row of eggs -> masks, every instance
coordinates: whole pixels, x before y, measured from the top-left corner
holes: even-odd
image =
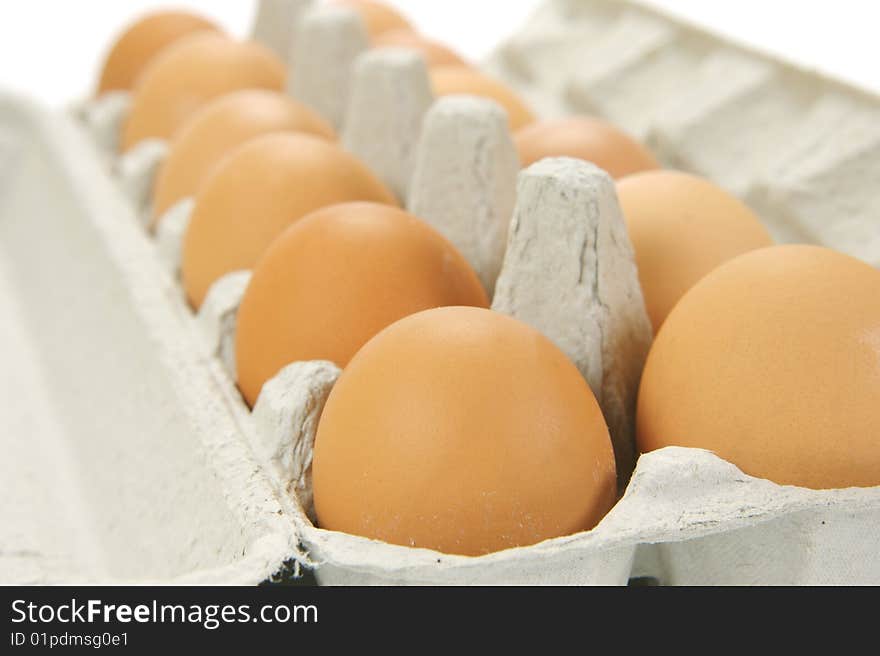
[[[614,455],[602,413],[581,374],[554,344],[532,327],[489,310],[488,296],[468,262],[439,232],[398,207],[398,200],[367,167],[335,143],[334,129],[314,111],[282,93],[287,78],[282,61],[259,44],[233,41],[203,19],[180,11],[149,15],[123,34],[109,54],[97,91],[128,90],[134,98],[119,140],[124,151],[153,136],[171,141],[153,192],[152,229],[175,203],[194,195],[195,204],[184,242],[181,276],[189,303],[198,309],[213,283],[226,273],[249,268],[254,272],[239,311],[235,346],[238,386],[251,407],[265,382],[294,360],[329,360],[345,368],[321,416],[313,463],[316,512],[321,526],[396,543],[473,556],[590,529],[617,500]],[[880,482],[880,273],[851,258],[813,246],[777,246],[748,207],[710,182],[686,173],[662,170],[650,152],[619,129],[590,116],[540,122],[511,89],[470,67],[449,49],[414,32],[405,19],[387,6],[366,0],[345,0],[362,16],[374,46],[401,45],[424,53],[436,96],[465,93],[491,97],[505,108],[523,167],[545,157],[570,156],[594,162],[617,179],[618,196],[634,251],[647,311],[657,335],[642,376],[637,415],[639,449],[643,452],[671,444],[712,449],[747,472],[784,483],[826,488]]]

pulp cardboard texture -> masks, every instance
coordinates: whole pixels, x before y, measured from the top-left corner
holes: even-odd
[[[574,159],[556,158],[539,161],[520,174],[516,209],[511,222],[503,269],[499,278],[492,308],[531,324],[556,343],[577,367],[592,389],[606,419],[614,448],[619,485],[626,486],[636,459],[634,419],[639,380],[652,339],[652,328],[645,307],[632,248],[610,175],[597,167]]]
[[[523,94],[545,116],[587,112],[602,115],[647,143],[665,164],[704,175],[746,200],[760,215],[778,242],[803,241],[819,243],[880,266],[880,194],[876,194],[876,181],[880,176],[880,104],[875,96],[819,76],[722,39],[635,3],[609,0],[548,0],[519,33],[498,48],[484,66]]]
[[[99,102],[89,101],[73,106],[73,112],[89,130],[102,152],[109,154],[117,152],[120,144],[120,126],[131,105],[131,93],[123,91],[114,91],[104,95]]]
[[[119,96],[88,104],[72,120],[8,98],[0,102],[0,278],[3,441],[9,457],[0,461],[3,523],[0,532],[0,580],[7,582],[131,581],[256,583],[284,572],[292,560],[309,565],[323,584],[625,584],[631,575],[652,577],[663,583],[880,583],[880,488],[808,491],[753,478],[704,450],[669,448],[641,456],[622,498],[592,531],[475,558],[392,545],[314,527],[310,478],[311,451],[320,412],[339,372],[330,362],[293,363],[267,384],[250,414],[233,383],[234,316],[248,277],[240,272],[219,280],[198,318],[187,308],[175,276],[188,208],[184,207],[160,249],[143,228],[143,197],[162,154],[120,178],[111,153],[126,101]],[[628,3],[568,0],[547,3],[521,34],[502,45],[486,66],[522,91],[544,115],[588,110],[605,115],[652,142],[666,162],[705,173],[754,202],[782,238],[805,238],[878,262],[873,182],[880,160],[875,101],[856,91],[804,74]],[[543,216],[549,233],[570,224],[574,212],[560,201],[571,192],[590,206],[589,223],[615,237],[616,249],[602,248],[600,238],[549,239],[536,261],[558,262],[523,275],[525,249],[511,230],[495,308],[540,324],[559,342],[595,320],[596,307],[579,300],[572,308],[547,307],[549,323],[534,304],[511,301],[506,278],[537,299],[546,273],[573,272],[558,279],[571,298],[603,280],[583,259],[622,273],[632,267],[631,252],[607,176],[588,164],[563,160],[540,163],[521,176],[518,196],[504,191],[511,160],[487,151],[481,138],[447,154],[471,162],[463,203],[488,204],[487,216],[515,216],[536,231]],[[365,68],[354,65],[363,28],[342,11],[305,12],[298,0],[263,0],[256,27],[301,14],[299,26],[260,36],[280,52],[294,51],[297,70],[310,70],[298,92],[338,125],[345,116],[349,89]],[[602,302],[624,319],[616,348],[591,357],[644,357],[641,295],[624,279]],[[485,105],[442,98],[429,112],[461,111],[461,125],[487,125]],[[441,231],[456,220],[422,201]],[[415,151],[416,171],[427,153],[427,120]],[[729,133],[737,132],[767,156],[753,157]],[[334,69],[325,87],[315,82],[319,63]],[[587,367],[598,386],[627,391]],[[559,189],[550,205],[555,210],[542,213],[542,195]],[[618,59],[604,40],[627,44]],[[670,89],[687,89],[688,103],[677,102]],[[470,257],[491,261],[489,243]],[[426,175],[420,197],[436,196]],[[310,29],[330,39],[322,45]],[[433,175],[439,189],[450,182]]]
[[[195,207],[195,200],[192,196],[179,201],[164,213],[155,229],[155,240],[159,257],[166,270],[176,279],[180,274],[183,251],[183,241]],[[145,211],[141,216],[144,226],[148,224],[149,213]]]
[[[516,201],[516,181],[520,166],[517,153],[508,130],[506,114],[497,103],[485,99],[461,96],[445,98],[430,109],[424,119],[422,138],[411,179],[408,210],[438,230],[459,250],[475,270],[488,294],[492,294],[502,265],[513,208]]]
[[[296,29],[289,69],[288,91],[294,97],[319,112],[338,130],[342,125],[348,104],[355,60],[368,49],[369,40],[365,26],[355,11],[343,6],[321,5],[306,12]]]
[[[219,359],[232,380],[237,379],[234,345],[234,339],[237,322],[237,311],[252,276],[251,271],[237,271],[225,275],[212,286],[197,314],[198,322],[203,334],[205,342],[213,356]]]
[[[313,7],[313,0],[261,0],[257,4],[257,8],[251,33],[253,39],[271,48],[282,61],[290,59],[296,40],[297,35],[296,30],[304,13]]]
[[[148,224],[150,206],[153,187],[153,181],[168,153],[168,142],[160,139],[146,139],[133,148],[118,159],[114,173],[119,182],[121,188],[129,200],[137,215],[144,224]]]
[[[272,577],[299,553],[297,533],[290,516],[291,499],[280,495],[240,436],[250,419],[233,394],[226,375],[208,354],[175,284],[163,270],[128,201],[81,128],[70,119],[7,97],[0,99],[0,181],[0,309],[3,338],[0,347],[4,459],[0,479],[4,501],[0,509],[0,580],[6,583],[103,582],[200,582],[256,584]]]
[[[408,189],[424,115],[434,100],[424,59],[418,53],[401,49],[377,49],[366,53],[357,59],[342,137],[344,147],[372,169],[400,201],[406,202]]]

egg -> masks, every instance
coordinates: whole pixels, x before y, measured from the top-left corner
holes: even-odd
[[[480,72],[465,66],[439,66],[431,69],[430,74],[433,90],[436,96],[440,97],[448,95],[473,95],[485,97],[496,101],[507,111],[511,130],[515,131],[534,121],[535,117],[531,110],[523,100],[509,88],[500,82]]]
[[[397,208],[373,203],[347,203],[327,207],[301,219],[276,240],[256,266],[239,311],[235,346],[239,388],[247,402],[253,406],[264,383],[290,362],[312,360],[329,360],[344,368],[358,349],[379,331],[400,318],[428,308],[452,305],[488,306],[488,299],[478,278],[461,254],[442,236],[422,220]]]
[[[372,40],[373,47],[378,48],[392,47],[397,48],[405,48],[417,51],[423,56],[428,67],[441,66],[466,66],[466,62],[456,53],[446,46],[436,41],[427,38],[413,31],[405,29],[397,29],[382,33]]]
[[[320,138],[300,133],[274,133],[252,139],[230,153],[207,177],[196,196],[191,219],[183,241],[182,258],[182,279],[188,300],[196,309],[200,306],[211,285],[224,274],[238,270],[251,269],[273,240],[294,222],[316,209],[337,203],[359,200],[395,204],[395,197],[361,162],[338,146]]]
[[[758,218],[744,203],[709,181],[693,175],[677,171],[664,170],[647,172],[625,177],[617,182],[617,193],[633,247],[647,311],[656,333],[681,296],[705,275],[724,262],[742,253],[773,244],[772,239]]]
[[[387,4],[370,0],[335,0],[336,4],[349,7],[357,11],[363,20],[367,32],[371,39],[391,30],[406,29],[412,29],[410,22],[399,12]]]
[[[637,415],[638,446],[642,452],[670,445],[708,449],[750,475],[783,484],[817,489],[880,485],[880,271],[849,256],[816,246],[787,245],[764,248],[744,254],[715,269],[683,297],[667,319],[649,354],[640,387]]]
[[[661,168],[650,151],[627,134],[607,121],[587,116],[573,116],[565,118],[535,122],[517,131],[514,136],[521,163],[525,167],[547,157],[570,157],[589,161],[604,170],[615,179],[636,173]]]
[[[111,91],[129,91],[133,89],[142,72],[155,56],[168,46],[182,38],[197,32],[210,31],[218,32],[219,28],[212,22],[192,13],[177,11],[161,11],[144,16],[126,28],[113,44],[105,58],[100,75],[97,91],[98,96]]]
[[[320,419],[314,447],[313,484],[316,513],[321,528],[349,533],[400,545],[433,549],[444,553],[476,556],[592,529],[614,504],[616,496],[615,464],[608,430],[594,395],[576,368],[552,342],[530,326],[504,315],[480,308],[449,307],[421,312],[397,322],[376,335],[354,357],[331,391]]]
[[[232,93],[210,102],[200,110],[182,127],[158,173],[153,196],[153,227],[165,211],[181,199],[194,195],[206,174],[230,151],[252,138],[268,133],[286,131],[304,132],[335,141],[334,130],[327,121],[307,106],[282,93],[264,90],[244,90]]]
[[[146,138],[171,139],[182,125],[199,109],[211,100],[236,90],[261,88],[281,91],[285,85],[285,66],[268,48],[253,42],[239,42],[217,34],[195,34],[182,39],[164,50],[144,71],[133,97],[130,112],[123,124],[121,139],[122,149],[127,150]]]

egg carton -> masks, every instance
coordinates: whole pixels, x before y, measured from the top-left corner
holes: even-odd
[[[2,227],[9,306],[17,311],[8,327],[16,377],[21,415],[50,424],[20,429],[46,435],[65,488],[38,508],[65,521],[49,522],[33,511],[37,490],[62,488],[34,470],[9,478],[11,499],[22,499],[0,556],[0,575],[7,580],[187,580],[248,583],[290,574],[302,562],[325,584],[624,584],[633,576],[674,583],[868,583],[880,580],[876,551],[880,492],[876,489],[814,491],[780,486],[748,476],[708,452],[668,447],[641,457],[620,501],[594,530],[475,558],[392,545],[315,527],[311,495],[311,453],[318,417],[339,370],[325,362],[293,363],[267,384],[251,414],[233,384],[235,313],[250,274],[239,271],[217,282],[197,316],[191,315],[175,279],[191,198],[169,211],[153,241],[136,225],[147,217],[151,180],[167,149],[161,142],[146,143],[119,161],[112,156],[114,134],[127,103],[124,93],[80,108],[74,120],[6,101],[0,161],[22,178],[15,194],[1,196]],[[495,288],[493,307],[536,325],[565,351],[589,381],[611,425],[624,483],[632,466],[630,411],[650,333],[611,179],[591,165],[563,159],[541,162],[521,174],[501,110],[489,101],[456,97],[432,102],[423,63],[410,53],[350,50],[363,26],[350,12],[276,0],[262,3],[255,34],[276,15],[298,16],[299,24],[277,48],[295,53],[290,93],[336,117],[344,145],[366,161],[412,210],[440,229],[471,261],[484,283]],[[562,43],[577,62],[577,28],[565,39],[550,30],[556,10],[577,8],[585,35],[591,6],[612,24],[611,3],[565,3],[539,14],[545,40],[513,39],[543,46],[549,62]],[[55,245],[56,259],[32,255],[58,229],[67,237]],[[550,107],[558,96],[522,84],[521,70],[508,78]],[[508,43],[492,58],[491,70],[506,69],[516,49]],[[293,85],[319,66],[329,72],[323,84]],[[31,443],[13,446],[17,463],[35,460]],[[62,528],[73,544],[57,552]],[[68,283],[73,304],[58,294]],[[65,190],[55,208],[44,208]]]

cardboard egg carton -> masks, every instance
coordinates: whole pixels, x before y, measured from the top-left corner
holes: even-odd
[[[74,120],[8,101],[0,107],[0,164],[20,177],[14,194],[0,187],[0,301],[15,311],[6,330],[16,383],[6,389],[12,418],[41,439],[12,443],[13,463],[53,462],[52,474],[39,467],[10,467],[7,495],[16,500],[0,539],[0,579],[10,581],[189,581],[250,583],[293,576],[305,564],[323,584],[625,584],[633,575],[668,583],[865,583],[880,582],[877,521],[880,510],[880,489],[810,491],[752,478],[704,450],[669,448],[641,456],[632,475],[632,412],[638,375],[651,335],[611,178],[592,165],[565,159],[542,161],[521,174],[500,107],[489,101],[456,97],[432,102],[423,64],[409,52],[367,52],[352,35],[364,29],[350,12],[338,8],[313,10],[300,0],[265,0],[254,31],[281,52],[296,52],[290,93],[336,119],[344,146],[365,160],[410,209],[440,230],[467,256],[488,288],[495,289],[493,307],[537,326],[564,350],[588,380],[610,424],[625,492],[610,513],[591,531],[475,558],[393,545],[315,527],[310,474],[312,447],[320,411],[340,371],[329,362],[293,362],[268,383],[251,413],[234,387],[234,318],[250,274],[238,271],[216,282],[197,316],[186,306],[176,275],[192,198],[171,209],[152,238],[143,229],[153,177],[168,147],[148,142],[120,159],[113,156],[113,139],[128,102],[123,93],[80,108]],[[663,51],[676,41],[676,25],[626,4],[626,22],[618,23],[620,3],[570,2],[549,4],[525,32],[500,49],[489,66],[528,93],[544,113],[567,111],[569,79],[560,65],[539,85],[537,75],[554,61],[579,62],[584,45],[609,33],[630,35],[620,88],[633,93],[642,51],[655,69],[671,76],[680,58]],[[654,136],[667,162],[724,160],[709,153]],[[785,207],[786,193],[775,185],[759,195],[757,182],[749,192]],[[696,35],[693,50],[710,54],[714,37]],[[829,122],[846,100],[813,110]],[[820,158],[811,170],[814,179],[833,179]],[[309,69],[327,71],[328,86],[293,82],[318,79]],[[669,125],[699,124],[704,118],[688,114]],[[296,28],[266,27],[296,16]],[[647,24],[651,33],[637,39],[634,32]]]

